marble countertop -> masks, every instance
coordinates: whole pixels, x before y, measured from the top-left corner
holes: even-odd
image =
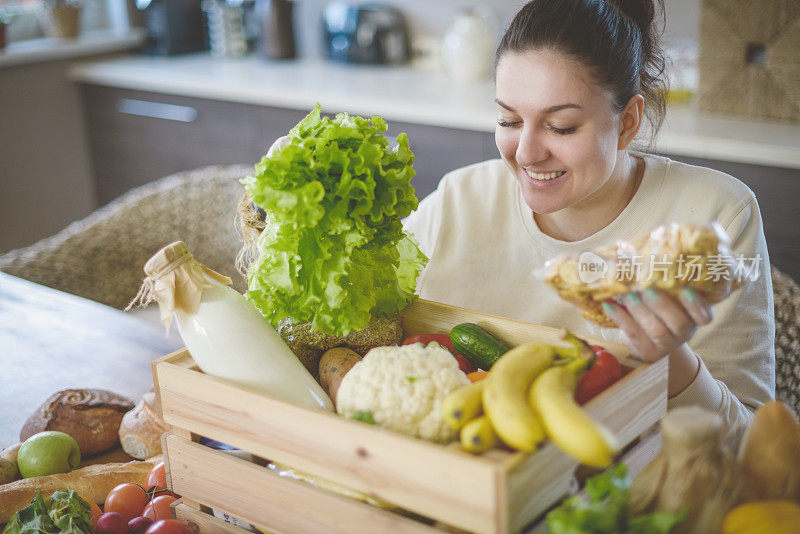
[[[388,120],[484,132],[494,132],[496,116],[493,81],[474,83],[455,82],[440,71],[425,70],[413,67],[344,65],[318,60],[271,61],[259,56],[218,59],[204,53],[169,57],[134,56],[75,65],[69,74],[74,81],[99,85],[250,104],[302,110],[311,109],[318,101],[326,112],[347,111],[354,114],[367,115],[378,114]],[[700,113],[690,106],[672,106],[653,149],[663,153],[743,163],[800,169],[800,124]]]

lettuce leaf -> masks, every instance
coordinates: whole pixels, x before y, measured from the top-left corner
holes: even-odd
[[[631,481],[625,464],[620,463],[589,479],[585,487],[585,497],[577,495],[565,499],[561,505],[548,513],[546,517],[546,523],[549,534],[668,534],[674,527],[685,519],[685,513],[677,514],[662,512],[653,513],[631,518],[628,513]]]
[[[47,498],[43,498],[41,492],[37,491],[30,505],[20,510],[14,514],[4,529],[2,534],[90,534],[94,532],[90,521],[91,509],[89,503],[82,499],[75,491],[57,491]]]
[[[339,336],[364,328],[373,316],[392,315],[412,302],[417,276],[427,260],[418,247],[402,230],[401,219],[417,208],[418,202],[410,182],[415,173],[413,166],[414,157],[405,133],[398,134],[395,147],[385,135],[387,124],[378,115],[367,119],[342,113],[333,118],[322,117],[318,105],[289,132],[287,145],[256,164],[254,176],[241,180],[256,204],[266,212],[266,226],[258,241],[258,258],[249,267],[247,297],[274,326],[285,317],[294,322],[311,322],[312,329]]]

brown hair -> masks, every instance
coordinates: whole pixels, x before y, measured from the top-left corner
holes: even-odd
[[[664,119],[666,84],[662,78],[665,61],[658,40],[663,29],[656,22],[657,13],[663,18],[663,5],[660,0],[533,0],[525,5],[516,15],[505,33],[496,51],[495,68],[505,52],[522,52],[541,49],[551,49],[578,59],[591,69],[597,81],[612,92],[614,109],[619,113],[636,93],[642,94],[646,100],[645,113],[655,135]]]

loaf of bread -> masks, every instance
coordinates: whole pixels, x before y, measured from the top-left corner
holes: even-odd
[[[730,240],[722,227],[715,223],[707,226],[697,226],[674,223],[663,225],[626,241],[620,241],[580,255],[556,257],[545,266],[544,282],[557,290],[561,298],[574,304],[582,310],[583,317],[602,326],[613,327],[617,325],[603,312],[602,303],[630,292],[656,288],[676,298],[683,288],[690,287],[704,296],[709,302],[716,303],[723,300],[744,283],[741,268],[734,260],[730,247]]]
[[[162,453],[161,442],[161,435],[169,430],[169,426],[159,417],[155,407],[155,395],[152,391],[145,394],[133,410],[125,414],[119,427],[119,439],[125,452],[136,459],[145,459]]]
[[[144,486],[149,473],[160,458],[154,458],[146,461],[133,461],[126,463],[116,463],[92,465],[66,473],[23,479],[0,486],[0,524],[7,523],[13,514],[30,504],[37,490],[46,497],[59,490],[74,490],[84,499],[100,504],[104,503],[107,495],[116,485],[124,483],[134,483]]]
[[[55,393],[42,404],[25,422],[20,433],[20,441],[24,441],[29,437],[39,432],[54,430],[69,434],[77,441],[82,456],[86,457],[108,450],[118,443],[118,431],[123,415],[134,407],[134,403],[125,397],[109,391],[97,389],[69,389]]]

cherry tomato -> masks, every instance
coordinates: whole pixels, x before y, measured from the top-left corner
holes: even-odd
[[[142,515],[142,512],[148,502],[148,498],[145,491],[141,486],[131,483],[123,483],[113,488],[106,498],[104,506],[104,512],[116,512],[123,516],[126,523],[132,519]]]
[[[172,519],[167,519],[165,520],[159,520],[149,527],[145,534],[192,534],[192,530],[184,523],[178,520]]]
[[[171,515],[170,504],[176,500],[176,497],[168,495],[161,495],[154,498],[144,509],[142,516],[147,517],[157,522],[164,519],[170,519]]]
[[[146,488],[149,490],[154,487],[156,491],[167,490],[167,485],[165,469],[165,463],[163,460],[155,464],[155,465],[147,477]]]
[[[421,343],[426,346],[431,342],[435,342],[441,345],[451,352],[458,363],[460,370],[466,374],[468,374],[477,370],[476,366],[465,357],[455,350],[448,334],[417,334],[408,337],[401,345],[407,345],[417,343]]]

